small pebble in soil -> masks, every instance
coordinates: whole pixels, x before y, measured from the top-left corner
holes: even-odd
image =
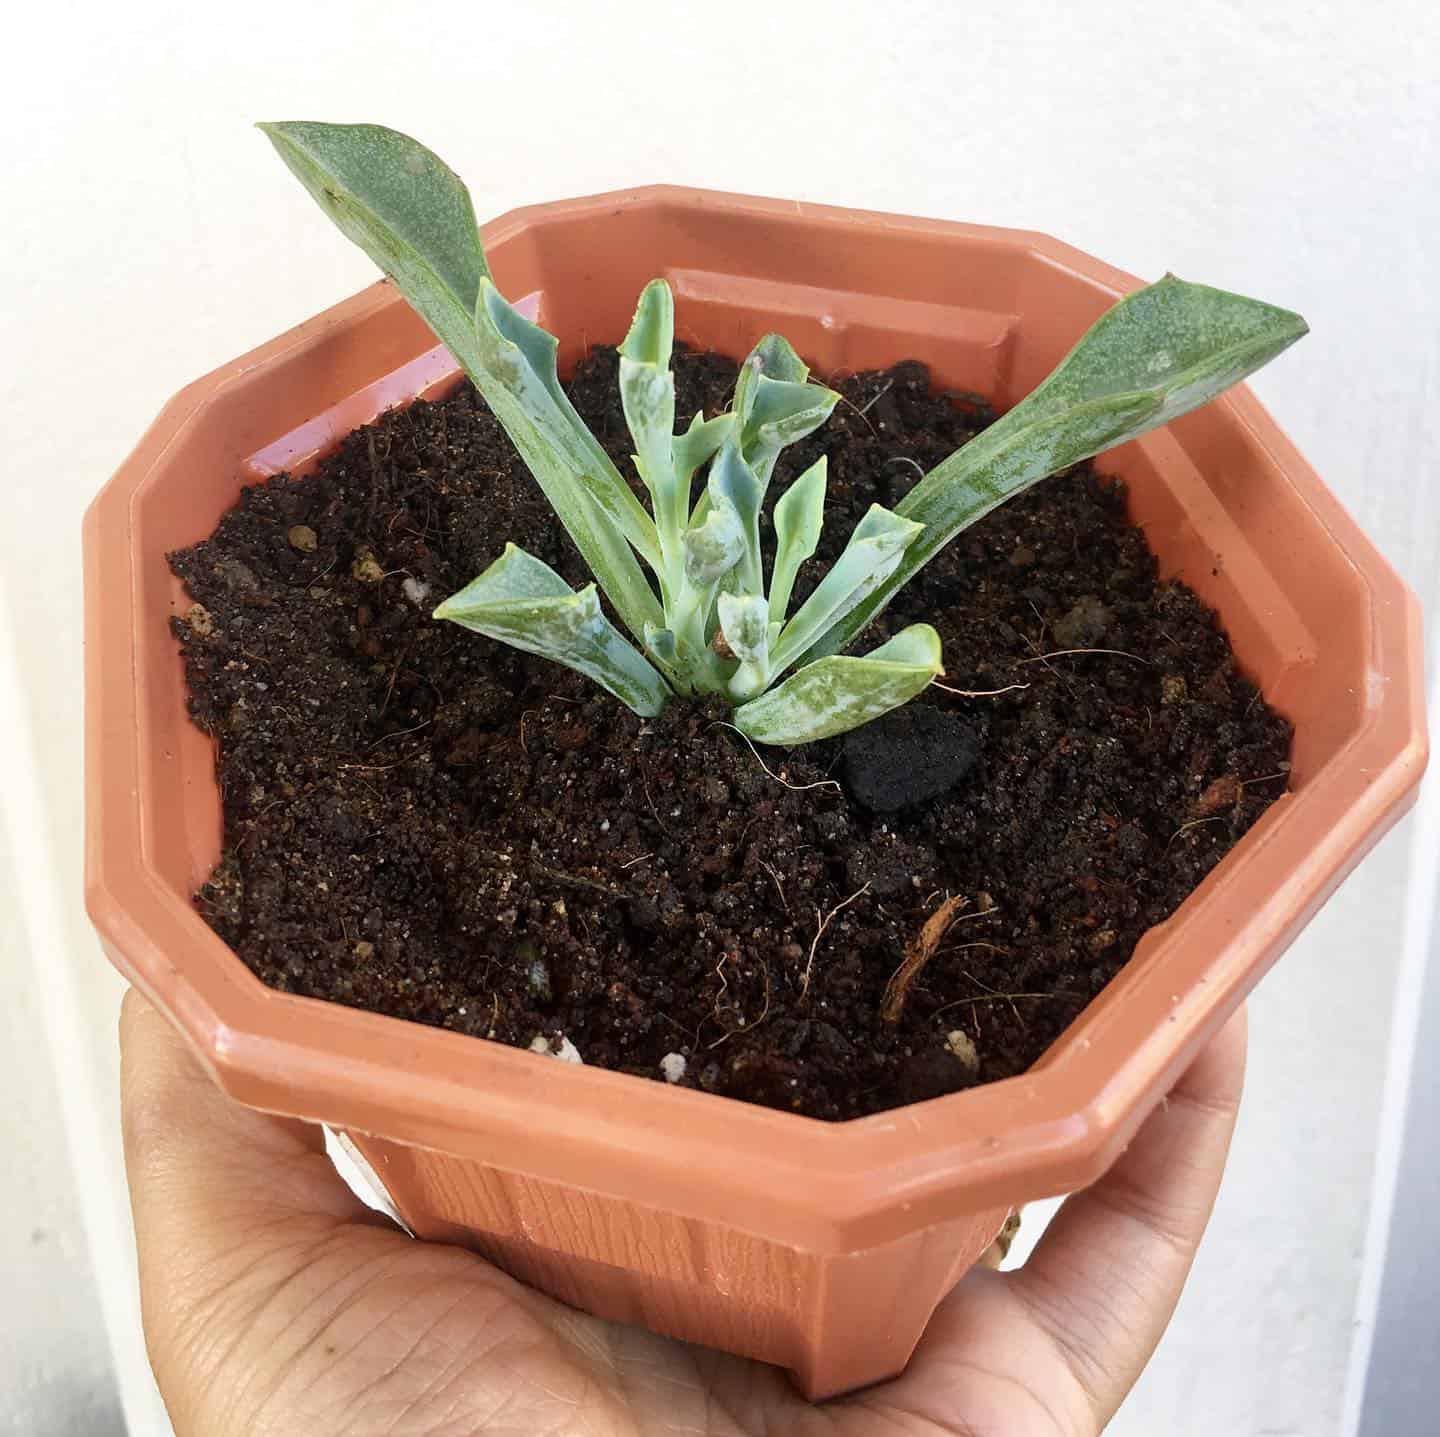
[[[289,527],[287,535],[288,541],[292,548],[302,553],[311,553],[316,550],[318,542],[315,530],[308,525],[299,524]]]
[[[1103,639],[1109,626],[1111,617],[1109,610],[1097,595],[1082,596],[1054,625],[1052,632],[1057,645],[1063,648],[1082,648],[1096,645]]]
[[[259,586],[259,581],[253,569],[242,560],[231,557],[223,559],[216,563],[213,570],[215,576],[229,593],[254,592]]]
[[[371,584],[380,582],[384,577],[384,571],[371,551],[365,548],[360,548],[351,566],[351,575],[357,582]]]
[[[845,776],[854,800],[875,812],[890,812],[941,797],[970,772],[979,756],[979,744],[974,727],[960,717],[913,701],[846,735],[844,742]]]
[[[1193,806],[1192,812],[1198,817],[1209,816],[1235,807],[1243,796],[1244,788],[1240,780],[1232,775],[1222,775],[1207,786]]]
[[[199,604],[194,604],[187,611],[184,618],[193,636],[200,638],[208,637],[214,631],[214,625],[209,611]]]

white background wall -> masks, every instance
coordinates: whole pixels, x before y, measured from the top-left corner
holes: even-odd
[[[59,1314],[54,1331],[8,1300],[0,1317],[0,1430],[84,1431],[59,1413],[62,1389],[102,1426],[109,1401],[106,1323],[134,1433],[162,1433],[138,1343],[114,1118],[116,979],[103,967],[80,910],[79,515],[171,391],[370,280],[370,266],[323,222],[248,123],[261,118],[372,119],[429,141],[470,181],[482,217],[527,202],[659,180],[1045,229],[1150,278],[1168,270],[1271,299],[1306,313],[1314,333],[1254,387],[1425,599],[1439,598],[1440,291],[1435,259],[1440,228],[1440,21],[1425,0],[1354,6],[1319,0],[976,5],[940,0],[690,5],[302,3],[73,5],[51,1],[8,16],[3,111],[3,500],[0,629],[19,677],[0,672],[9,861],[0,867],[9,999],[0,1068],[8,1178],[0,1199],[4,1265]],[[1214,1225],[1169,1339],[1113,1430],[1129,1435],[1338,1433],[1363,1260],[1407,873],[1407,828],[1374,856],[1269,980],[1254,1004],[1252,1080],[1231,1171]]]

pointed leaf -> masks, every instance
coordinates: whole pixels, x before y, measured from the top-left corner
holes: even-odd
[[[758,341],[742,363],[737,379],[733,410],[742,425],[748,422],[756,381],[762,375],[774,380],[803,385],[809,374],[808,368],[784,336],[772,332],[765,335]]]
[[[575,592],[562,576],[549,565],[513,543],[507,542],[501,556],[468,585],[441,603],[431,616],[440,619],[456,619],[458,614],[475,605],[516,600],[563,598],[572,596]]]
[[[657,368],[669,369],[673,346],[674,324],[673,293],[664,278],[656,278],[648,283],[642,292],[627,336],[618,348],[618,354],[632,362]]]
[[[742,364],[736,386],[734,413],[741,430],[741,452],[764,489],[768,485],[778,454],[785,445],[804,437],[824,422],[840,397],[822,386],[805,383],[810,371],[784,336],[771,333],[761,338]]]
[[[761,376],[755,382],[748,420],[742,430],[743,455],[766,487],[782,448],[809,435],[829,418],[839,398],[836,392],[815,384],[794,384]]]
[[[549,565],[508,543],[501,557],[471,583],[437,607],[432,617],[448,620],[516,648],[559,662],[590,677],[642,716],[654,716],[662,710],[671,693],[661,677],[603,616],[594,583],[575,593]]]
[[[672,454],[675,414],[675,389],[670,366],[673,341],[673,298],[667,282],[659,278],[648,283],[640,298],[630,330],[619,348],[619,384],[626,421],[637,448],[636,465],[650,494],[668,583],[679,578],[671,569],[680,562],[678,537],[688,515],[688,488],[683,497]]]
[[[906,550],[922,533],[922,526],[876,505],[872,505],[853,531],[847,547],[783,631],[772,658],[774,671],[778,673],[801,656],[817,639],[875,591],[898,567]]]
[[[780,745],[800,744],[840,734],[868,722],[917,696],[942,672],[940,637],[930,625],[912,625],[865,657],[827,657],[807,665],[777,687],[734,710],[735,725],[755,742]]]
[[[442,326],[427,310],[429,304],[444,304],[453,316],[467,322],[476,302],[480,279],[489,274],[470,196],[461,179],[430,150],[404,134],[377,125],[341,125],[312,122],[278,122],[259,125],[287,165],[335,224],[391,277],[437,332]],[[411,297],[413,289],[424,304]]]
[[[672,451],[676,471],[687,491],[694,473],[712,459],[733,432],[735,420],[732,414],[727,413],[705,421],[702,412],[697,412],[685,434],[674,437]]]
[[[897,589],[955,535],[1008,498],[1044,478],[1195,409],[1270,361],[1309,331],[1298,314],[1248,298],[1168,277],[1121,300],[1096,322],[1049,377],[1020,404],[934,469],[900,504],[897,511],[924,524],[925,530],[888,581],[813,646],[812,654],[835,652],[859,632],[889,601]]]
[[[827,458],[823,455],[790,485],[774,506],[772,520],[777,538],[777,548],[772,572],[768,611],[771,622],[782,623],[785,618],[796,576],[801,565],[815,553],[823,527],[823,512],[827,481]]]
[[[511,306],[489,280],[482,280],[476,318],[478,337],[492,369],[525,404],[531,421],[558,455],[566,460],[590,499],[654,569],[661,565],[655,524],[581,419],[559,383],[556,361],[558,341]]]
[[[287,165],[340,229],[378,263],[470,376],[509,433],[626,625],[638,636],[646,623],[662,619],[659,605],[626,540],[611,531],[602,514],[621,512],[622,528],[643,554],[658,554],[658,542],[645,534],[650,519],[566,400],[554,372],[554,340],[504,305],[486,304],[485,288],[492,289],[471,202],[463,183],[432,152],[408,137],[380,127],[291,122],[261,126]],[[507,393],[507,383],[519,383],[522,393]]]
[[[703,464],[709,463],[735,432],[735,418],[733,413],[726,413],[706,422],[701,413],[696,413],[687,432],[674,438],[672,449],[677,475],[688,502],[694,475]],[[710,512],[710,498],[707,490],[702,489],[689,515],[688,524],[692,528],[703,523]]]

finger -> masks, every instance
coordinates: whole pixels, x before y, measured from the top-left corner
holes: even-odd
[[[192,1244],[209,1236],[223,1242],[236,1220],[289,1213],[316,1215],[330,1222],[363,1219],[369,1211],[338,1177],[323,1151],[323,1134],[318,1126],[273,1118],[235,1103],[210,1079],[163,1016],[133,990],[126,994],[120,1020],[122,1121],[127,1171],[137,1229],[142,1241],[153,1236],[152,1251],[173,1252],[175,1243]]]
[[[254,1329],[266,1300],[349,1233],[367,1233],[372,1243],[407,1239],[372,1231],[370,1214],[333,1171],[313,1128],[248,1110],[221,1093],[164,1018],[133,990],[125,997],[120,1020],[122,1130],[136,1236],[142,1315],[151,1362],[178,1431],[212,1431],[199,1415],[207,1391],[228,1370],[224,1355],[237,1334]],[[263,1345],[245,1366],[253,1379],[271,1352]]]
[[[1144,1367],[1169,1322],[1210,1215],[1222,1175],[1243,1088],[1247,1026],[1242,1009],[1201,1054],[1143,1126],[1127,1150],[1102,1180],[1065,1201],[1024,1268],[1006,1277],[1013,1291],[1047,1334],[1088,1396],[1101,1425],[1112,1415]]]

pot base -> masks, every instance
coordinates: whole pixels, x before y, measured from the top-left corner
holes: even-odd
[[[808,1253],[730,1228],[499,1170],[484,1164],[351,1131],[344,1136],[368,1162],[408,1228],[419,1238],[469,1247],[524,1284],[595,1317],[639,1325],[657,1333],[785,1367],[808,1400],[819,1400],[895,1377],[902,1372],[939,1303],[991,1245],[1011,1215],[1008,1207],[993,1208],[928,1227],[883,1245],[847,1254]]]

